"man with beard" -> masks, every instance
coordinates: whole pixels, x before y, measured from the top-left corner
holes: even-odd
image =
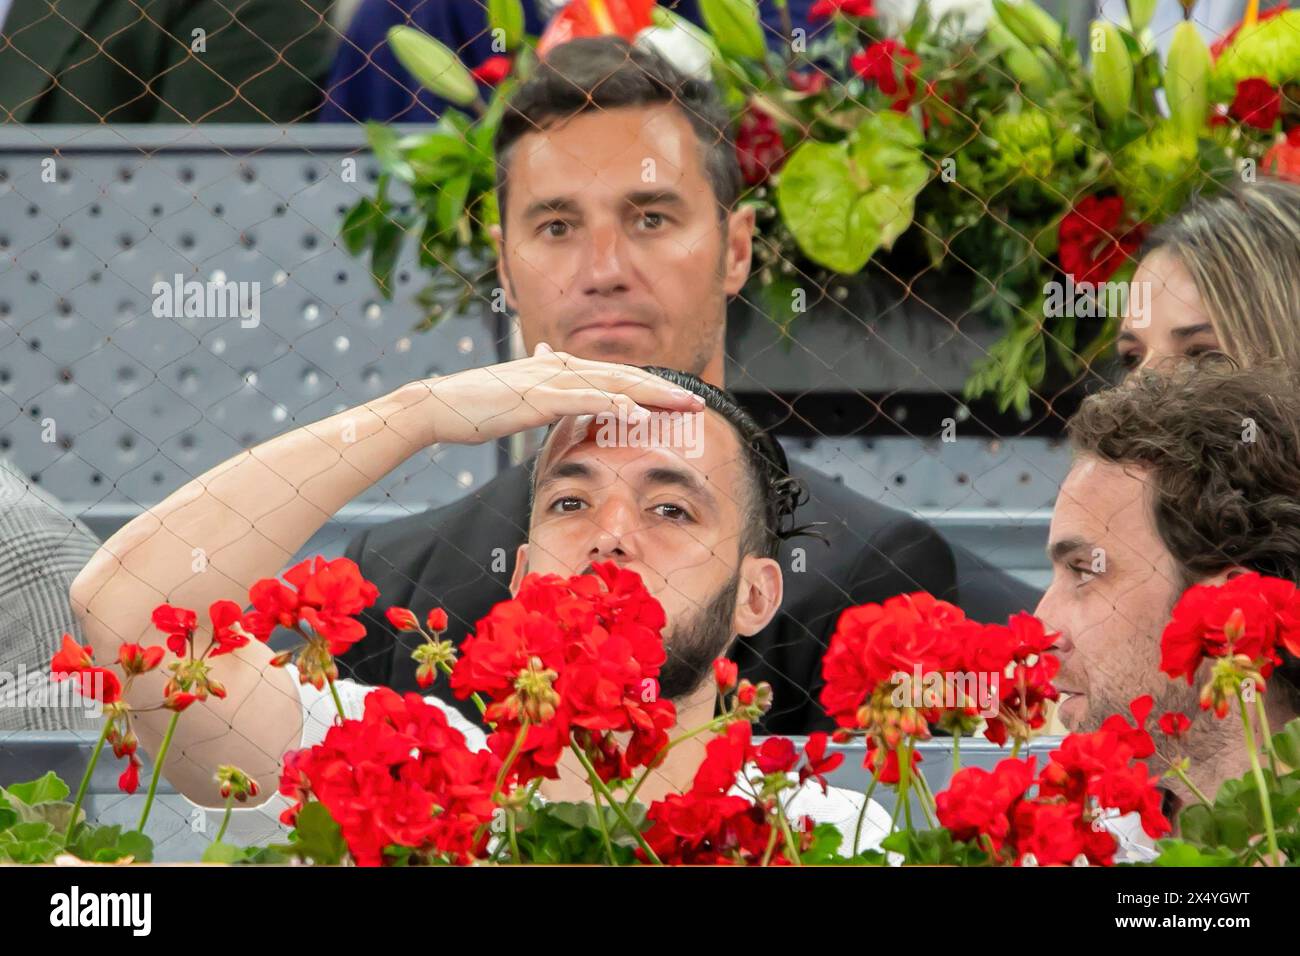
[[[1060,635],[1056,651],[1063,664],[1055,685],[1069,696],[1058,712],[1069,730],[1094,731],[1109,714],[1127,715],[1130,700],[1148,693],[1155,699],[1154,715],[1181,711],[1193,720],[1189,732],[1174,743],[1156,731],[1153,770],[1166,770],[1173,759],[1190,758],[1189,780],[1211,797],[1225,779],[1241,776],[1249,767],[1238,711],[1221,720],[1199,708],[1199,688],[1208,680],[1208,663],[1190,685],[1160,672],[1162,632],[1178,599],[1190,585],[1218,585],[1248,570],[1300,583],[1300,385],[1294,373],[1280,368],[1237,370],[1215,361],[1165,375],[1145,371],[1119,387],[1088,397],[1067,427],[1077,457],[1058,495],[1047,545],[1055,574],[1035,614]],[[1276,729],[1297,715],[1296,660],[1287,659],[1268,680],[1264,701],[1270,725]],[[1168,816],[1192,796],[1176,779],[1168,780]]]
[[[727,301],[742,292],[749,277],[756,211],[741,199],[742,180],[725,110],[712,84],[684,76],[652,52],[612,36],[577,40],[556,47],[510,98],[494,139],[500,224],[495,230],[501,291],[530,353],[540,341],[581,358],[680,369],[724,388]],[[781,548],[778,559],[786,572],[787,600],[769,625],[737,642],[732,653],[743,677],[772,684],[776,703],[759,724],[765,733],[796,734],[834,727],[819,704],[822,660],[841,608],[922,589],[954,603],[977,621],[999,621],[1036,603],[1037,591],[946,541],[940,533],[916,517],[860,495],[821,472],[795,461],[792,471],[809,493],[800,520],[818,524],[823,539]],[[455,640],[467,633],[492,605],[509,595],[510,568],[493,556],[512,553],[528,529],[529,465],[507,468],[482,487],[458,501],[361,531],[345,551],[380,588],[384,605],[397,604],[423,616],[434,605],[446,610]],[[370,637],[340,659],[341,673],[365,683],[416,690],[407,660],[415,635],[395,633],[378,605],[362,615]],[[473,707],[461,701],[462,714],[477,720]],[[317,469],[332,464],[320,454]]]
[[[780,607],[784,588],[776,548],[787,535],[799,492],[778,445],[724,392],[686,373],[608,365],[553,352],[544,343],[530,359],[463,373],[405,389],[384,412],[412,440],[464,441],[559,420],[537,461],[527,542],[518,551],[512,592],[528,572],[574,575],[606,560],[637,573],[665,610],[665,662],[658,693],[675,701],[678,722],[669,737],[712,720],[716,695],[710,664],[740,636],[764,628]],[[98,660],[114,660],[123,641],[157,642],[148,636],[148,610],[166,595],[176,605],[205,607],[210,600],[235,595],[276,565],[250,547],[240,529],[228,527],[230,488],[255,479],[264,459],[290,466],[294,456],[277,446],[292,434],[238,456],[120,531],[74,583],[73,597]],[[212,779],[218,764],[235,764],[254,777],[275,808],[280,754],[322,741],[333,714],[332,695],[300,684],[294,667],[271,667],[272,649],[254,642],[209,660],[209,673],[224,685],[227,697],[194,704],[176,728],[166,775],[179,792],[197,803],[216,803]],[[646,803],[689,789],[710,737],[701,735],[676,745],[637,795]],[[846,828],[847,848],[862,805],[860,795],[834,790],[824,795],[812,780],[794,794],[790,811]],[[637,440],[634,429],[604,431],[606,425],[686,412],[696,419],[687,441]],[[187,575],[189,547],[179,529],[202,535],[218,550],[225,540],[236,546],[221,572]],[[568,752],[539,793],[549,800],[577,799],[590,791],[575,756]],[[145,750],[155,752],[170,713],[158,708],[135,711],[136,731]],[[129,696],[132,707],[147,707],[157,701],[165,667],[136,678]],[[348,716],[360,716],[368,687],[344,679],[335,683]],[[481,730],[450,708],[446,689],[431,701],[443,707],[474,748],[485,740]],[[865,816],[864,845],[874,845],[888,828],[878,805]],[[337,441],[338,422],[327,419],[300,441]],[[388,434],[372,426],[370,438]]]

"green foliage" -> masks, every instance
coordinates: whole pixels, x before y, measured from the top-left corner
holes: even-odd
[[[72,818],[73,804],[66,800],[70,793],[67,784],[51,771],[39,778],[0,789],[0,861],[19,863],[48,863],[60,854],[67,853],[89,862],[113,862],[129,857],[134,861],[147,862],[152,859],[153,847],[148,837],[137,831],[124,831],[117,825],[107,826],[84,824],[84,811],[78,810],[71,843],[64,842]]]

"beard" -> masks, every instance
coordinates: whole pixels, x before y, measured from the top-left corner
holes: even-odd
[[[738,572],[705,606],[697,610],[689,619],[679,622],[664,642],[666,658],[658,677],[660,695],[674,701],[682,699],[698,688],[711,674],[713,661],[725,652],[733,637],[732,624],[739,584]]]

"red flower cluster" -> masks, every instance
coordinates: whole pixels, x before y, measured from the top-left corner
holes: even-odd
[[[751,106],[742,115],[739,121],[735,142],[736,155],[745,183],[751,187],[764,182],[784,164],[787,154],[778,126],[771,116],[759,109]]]
[[[476,692],[489,701],[485,716],[496,727],[488,739],[490,748],[502,758],[517,750],[509,772],[523,782],[540,776],[556,778],[556,762],[572,738],[591,760],[602,780],[627,779],[634,767],[652,765],[668,741],[667,730],[676,723],[676,711],[672,701],[659,699],[657,677],[665,658],[661,632],[666,620],[661,606],[646,590],[638,575],[607,561],[593,566],[594,573],[569,577],[529,574],[514,599],[497,604],[464,642],[451,676],[451,690],[461,700]],[[630,734],[625,750],[613,735]]]
[[[1068,735],[1039,774],[1035,775],[1036,760],[1004,759],[991,772],[972,767],[955,774],[948,789],[935,797],[939,823],[951,831],[955,840],[974,842],[999,861],[1024,865],[1030,856],[1038,865],[1071,864],[1081,856],[1091,865],[1111,865],[1117,846],[1115,838],[1099,821],[1104,813],[1138,813],[1145,832],[1154,839],[1168,834],[1172,828],[1162,812],[1158,776],[1149,776],[1145,763],[1138,762],[1154,753],[1154,744],[1143,726],[1151,711],[1152,700],[1148,695],[1132,702],[1133,726],[1116,714],[1108,718],[1096,733]]]
[[[837,14],[844,16],[865,17],[875,17],[877,13],[874,6],[874,0],[816,0],[809,9],[808,14],[809,20],[827,19]]]
[[[752,763],[765,775],[788,775],[799,763],[799,756],[791,740],[770,737],[758,748],[753,746],[751,725],[740,721],[732,723],[706,746],[706,756],[694,778],[692,788],[684,794],[671,794],[651,805],[646,814],[651,826],[644,838],[662,863],[684,865],[761,865],[765,859],[772,865],[787,865],[792,862],[778,836],[775,803],[788,781],[779,781],[778,787],[758,802],[730,793],[745,767]],[[826,790],[824,775],[842,763],[843,754],[826,755],[827,734],[815,733],[809,737],[797,778],[801,786],[807,779],[815,779]],[[797,824],[800,853],[811,845],[813,824],[810,818]]]
[[[850,65],[854,72],[867,81],[874,82],[885,95],[896,97],[890,108],[896,111],[906,112],[916,95],[918,83],[917,76],[921,61],[916,53],[895,39],[886,39],[874,43],[850,58]]]
[[[1241,679],[1252,678],[1261,692],[1274,667],[1281,663],[1280,647],[1300,656],[1300,594],[1292,582],[1251,572],[1236,576],[1221,585],[1191,586],[1178,601],[1161,638],[1161,670],[1174,679],[1184,677],[1190,686],[1203,660],[1224,661],[1226,666],[1201,689],[1201,709],[1214,708],[1217,715],[1223,717]]]
[[[1145,224],[1125,224],[1124,202],[1120,196],[1087,196],[1062,218],[1058,231],[1058,258],[1062,269],[1077,282],[1104,282],[1137,253],[1146,232]]]
[[[137,754],[138,740],[130,725],[130,712],[124,699],[124,685],[115,672],[107,668],[93,665],[93,647],[78,645],[69,634],[64,634],[61,647],[51,660],[51,678],[56,681],[71,679],[76,682],[79,693],[84,697],[101,701],[105,705],[109,721],[103,740],[112,747],[116,758],[129,760],[127,768],[119,777],[119,788],[129,794],[135,793],[139,784],[139,769],[143,765]],[[165,653],[161,646],[143,646],[136,643],[125,643],[120,646],[117,663],[126,677],[128,686],[133,677],[156,669],[161,663]],[[165,706],[174,698],[169,696]]]
[[[330,561],[319,555],[299,563],[282,575],[290,587],[273,578],[260,580],[250,588],[249,597],[255,610],[244,616],[242,626],[259,640],[265,642],[277,626],[297,630],[303,621],[327,644],[330,655],[341,655],[366,635],[365,626],[354,617],[375,603],[378,597],[377,586],[363,578],[355,561],[341,557]]]
[[[1251,77],[1238,82],[1234,98],[1229,107],[1230,115],[1241,122],[1261,130],[1271,130],[1276,123],[1281,111],[1282,100],[1281,91],[1261,77]]]
[[[1048,652],[1055,639],[1036,618],[1021,612],[1004,625],[986,625],[967,619],[960,609],[921,591],[847,609],[840,617],[823,664],[822,704],[844,735],[863,731],[869,736],[867,767],[875,772],[878,748],[886,751],[881,782],[898,783],[898,747],[906,738],[925,739],[936,724],[954,732],[971,732],[981,714],[980,687],[990,696],[985,705],[997,705],[996,715],[985,713],[987,738],[1001,745],[1010,736],[1023,739],[1046,722],[1045,705],[1059,696],[1052,683],[1060,663]]]
[[[412,692],[403,696],[383,687],[366,696],[363,718],[332,725],[321,745],[285,754],[279,792],[296,802],[281,815],[282,822],[292,826],[306,801],[313,798],[324,805],[338,825],[356,864],[374,867],[385,862],[384,847],[409,847],[421,861],[467,863],[483,855],[489,838],[488,827],[494,811],[493,793],[500,762],[490,751],[470,752],[461,733],[450,725],[444,712]]]

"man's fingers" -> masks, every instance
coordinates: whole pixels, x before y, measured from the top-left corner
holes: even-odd
[[[604,363],[593,363],[588,368],[573,369],[548,384],[560,387],[592,388],[611,393],[625,394],[642,406],[653,406],[672,411],[699,411],[705,404],[702,398],[659,377],[630,366],[621,366]]]

